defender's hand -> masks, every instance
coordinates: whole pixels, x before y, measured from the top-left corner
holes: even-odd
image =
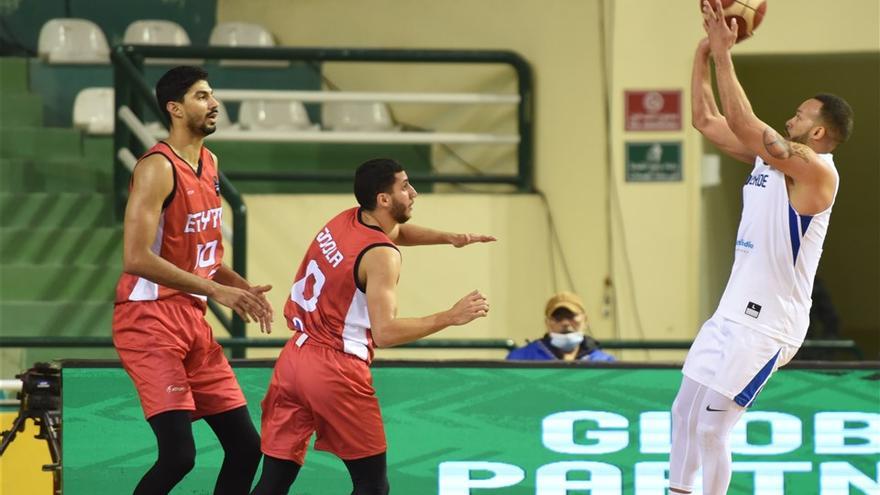
[[[262,286],[254,286],[249,288],[247,291],[256,296],[260,299],[262,307],[266,312],[262,318],[259,318],[260,325],[260,329],[262,333],[270,334],[272,330],[271,328],[271,324],[274,320],[274,311],[265,294],[267,292],[272,289],[272,285],[264,285]]]
[[[232,309],[247,323],[253,320],[258,321],[267,316],[267,310],[260,298],[247,290],[220,284],[216,284],[216,288],[214,292],[211,296],[217,302]]]
[[[463,325],[472,321],[477,318],[488,316],[489,306],[487,299],[479,291],[475,290],[459,300],[449,311],[450,325]]]
[[[480,234],[466,233],[464,234],[453,234],[451,238],[450,242],[454,247],[459,248],[475,243],[480,243],[493,242],[497,240],[494,236],[484,235]]]

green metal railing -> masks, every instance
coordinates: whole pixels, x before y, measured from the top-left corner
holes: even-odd
[[[527,61],[515,52],[496,50],[349,49],[345,48],[300,48],[186,47],[177,47],[142,45],[123,45],[115,47],[111,55],[116,71],[130,77],[137,74],[128,87],[120,87],[117,81],[117,109],[120,104],[120,89],[130,93],[133,89],[141,95],[152,94],[142,75],[144,58],[266,60],[316,63],[329,62],[422,63],[504,64],[512,67],[516,74],[520,101],[517,108],[518,129],[520,138],[517,147],[517,174],[452,175],[448,174],[418,174],[410,177],[426,183],[477,183],[514,185],[519,192],[534,192],[533,175],[534,132],[533,113],[534,98],[532,70]],[[255,181],[348,181],[352,176],[317,170],[313,172],[303,171],[279,172],[237,172],[228,174],[229,179]],[[132,108],[139,117],[141,109]]]
[[[0,348],[104,348],[113,346],[112,339],[108,337],[0,337]],[[453,350],[484,349],[510,350],[517,346],[513,339],[424,339],[395,348],[416,349],[449,349]],[[692,340],[645,340],[637,341],[615,340],[602,341],[602,349],[655,350],[686,350],[690,348]],[[805,340],[800,349],[835,351],[843,352],[860,361],[864,359],[863,353],[853,340],[840,339],[836,340]],[[232,350],[248,348],[281,348],[289,341],[285,338],[222,338],[217,340],[221,345]]]

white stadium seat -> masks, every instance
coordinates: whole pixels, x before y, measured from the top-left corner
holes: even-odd
[[[301,102],[290,100],[246,100],[241,103],[238,122],[242,130],[319,130],[321,126],[311,123],[305,107]]]
[[[325,128],[336,131],[366,131],[371,132],[394,131],[400,129],[394,123],[387,105],[380,102],[325,102],[322,106],[322,123]]]
[[[38,55],[50,63],[67,64],[109,64],[109,46],[106,38],[100,27],[91,21],[85,19],[67,18],[56,18],[46,22],[41,29],[38,44]]]
[[[191,42],[185,30],[175,22],[163,20],[139,20],[131,23],[126,30],[123,42],[127,44],[161,45],[168,46],[190,46]],[[195,59],[147,58],[144,63],[152,65],[200,65],[204,64],[204,59]]]
[[[275,47],[276,43],[271,33],[264,27],[257,24],[237,22],[218,23],[212,31],[209,40],[209,45],[214,46],[243,47]],[[287,67],[290,63],[286,61],[258,61],[236,60],[220,60],[220,66],[274,67]]]
[[[178,24],[174,22],[165,20],[139,20],[131,23],[127,28],[124,35],[124,43],[129,44],[164,45],[179,46],[189,46],[191,43],[186,31]]]
[[[275,46],[275,41],[271,34],[262,25],[240,22],[229,22],[216,25],[212,31],[210,37],[209,44],[215,46],[263,47],[271,47]]]
[[[89,134],[98,135],[108,135],[113,133],[115,120],[114,115],[114,89],[109,87],[94,87],[81,90],[76,96],[73,109],[73,123],[76,128],[82,129]]]

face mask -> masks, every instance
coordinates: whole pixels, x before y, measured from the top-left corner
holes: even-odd
[[[570,352],[579,346],[584,341],[584,334],[580,332],[560,333],[551,332],[549,333],[551,340],[551,345],[565,352]]]

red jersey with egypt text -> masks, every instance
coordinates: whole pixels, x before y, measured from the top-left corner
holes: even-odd
[[[151,251],[181,269],[203,278],[212,279],[223,259],[223,249],[221,229],[222,209],[218,172],[212,153],[207,148],[202,147],[196,171],[165,142],[158,142],[140,160],[154,154],[161,154],[171,163],[174,181],[173,189],[164,203]],[[158,300],[181,294],[205,301],[205,296],[189,294],[163,286],[142,277],[123,272],[117,284],[115,302]]]
[[[306,334],[308,340],[355,356],[369,363],[373,356],[373,346],[365,290],[357,280],[358,265],[364,253],[374,247],[387,246],[397,249],[395,245],[379,227],[367,225],[362,221],[360,208],[355,207],[344,211],[329,221],[318,233],[311,243],[299,268],[284,309],[285,319],[289,328]]]

